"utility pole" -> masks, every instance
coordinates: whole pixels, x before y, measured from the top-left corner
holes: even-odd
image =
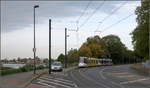
[[[34,13],[33,11],[34,23],[34,28],[33,29],[34,33],[34,37],[33,35],[34,39],[34,46],[33,50],[34,54],[34,74],[36,74],[36,65],[35,60],[36,56],[36,52],[35,39],[35,9],[40,7],[38,6],[40,5],[35,5],[33,8]]]
[[[65,68],[67,68],[67,28],[65,28]]]
[[[51,19],[49,19],[49,74],[51,74]]]

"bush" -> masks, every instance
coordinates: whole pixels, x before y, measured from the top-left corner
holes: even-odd
[[[3,70],[1,71],[1,75],[6,75],[16,73],[18,73],[23,72],[19,69],[6,69],[8,70]]]
[[[42,69],[46,68],[42,65],[39,66],[35,69],[39,70],[37,69]]]
[[[26,72],[30,70],[26,67],[23,67],[19,69],[23,72]]]
[[[2,70],[0,71],[1,75],[5,75],[17,73],[24,72],[28,72],[33,70],[35,68],[33,66],[29,66],[27,65],[18,69],[10,69]],[[36,66],[36,70],[38,70],[46,68],[47,67],[45,67],[42,65],[41,65],[37,67]]]

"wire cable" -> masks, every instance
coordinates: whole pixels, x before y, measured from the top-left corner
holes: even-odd
[[[102,7],[105,2],[105,0],[103,2],[99,4],[99,5],[92,13],[80,26],[79,28],[83,27],[88,21],[97,11],[98,10]]]
[[[101,33],[109,29],[115,25],[119,24],[120,22],[125,20],[131,16],[135,14],[133,13],[121,19],[115,23],[103,29],[103,31],[101,31]]]
[[[90,7],[91,1],[91,0],[87,3],[87,4],[83,11],[83,12],[79,17],[76,22],[79,22],[82,17],[88,9],[89,5]]]
[[[120,6],[115,9],[109,14],[101,20],[95,31],[95,32],[98,31],[99,28],[102,23],[110,17],[122,7],[126,4],[127,4],[127,1],[121,4],[120,5]]]

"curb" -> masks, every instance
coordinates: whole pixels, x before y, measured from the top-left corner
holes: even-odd
[[[39,74],[35,74],[37,75],[32,78],[26,83],[24,83],[26,84],[22,87],[25,88],[31,83],[35,80],[42,76],[46,74],[48,74],[48,72],[46,71]]]
[[[63,71],[66,72],[67,72],[73,69],[76,69],[77,67],[76,65],[75,67],[71,67],[66,69],[66,70]]]
[[[144,73],[149,74],[150,69],[144,67],[140,65],[134,64],[130,66],[132,67],[131,68],[135,69]]]
[[[43,72],[37,75],[27,82],[23,88],[25,88],[31,83],[35,80],[36,80],[42,76],[46,74],[48,74],[48,72],[46,71],[44,72]],[[64,71],[65,73],[73,69],[76,69],[78,67],[72,67],[68,68],[65,70]]]

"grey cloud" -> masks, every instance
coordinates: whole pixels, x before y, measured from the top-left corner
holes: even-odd
[[[31,25],[33,22],[33,7],[34,3],[32,2],[3,2],[1,7],[2,9],[1,20],[2,24],[1,22],[2,28],[2,32],[10,32],[16,30],[20,30],[25,27],[31,26]],[[38,17],[38,23],[43,21],[40,21],[44,18],[50,18],[50,17],[55,19],[58,18],[71,17],[76,16],[80,13],[81,13],[80,9],[77,9],[77,7],[70,6],[64,5],[64,3],[57,4],[53,3],[52,4],[50,3],[43,4],[45,3],[43,3],[40,5],[40,1],[39,3],[35,3],[35,4],[39,4],[41,8],[36,9],[36,17]]]
[[[40,5],[40,8],[37,8],[36,11],[36,16],[38,20],[38,23],[42,22],[43,19],[50,19],[48,18],[56,19],[60,19],[59,22],[61,22],[61,19],[68,18],[68,17],[72,17],[77,18],[82,12],[86,5],[89,1],[72,1],[68,2],[64,1],[60,2],[56,1],[49,1],[51,2],[45,1],[43,2],[39,1],[35,2],[31,1],[20,1],[22,2],[16,1],[8,1],[6,2],[4,1],[0,4],[2,4],[1,9],[2,11],[1,16],[2,32],[6,32],[4,33],[10,32],[16,30],[20,30],[26,27],[32,26],[30,25],[33,24],[33,5],[38,4]],[[113,9],[112,8],[116,7],[115,4],[118,3],[123,3],[121,2],[111,2],[113,3],[107,1],[107,3],[105,3],[105,7],[101,8],[103,9],[98,10],[108,14],[111,12],[109,11]],[[96,2],[91,2],[91,7],[90,5],[89,9],[93,10],[103,1],[94,1]]]

